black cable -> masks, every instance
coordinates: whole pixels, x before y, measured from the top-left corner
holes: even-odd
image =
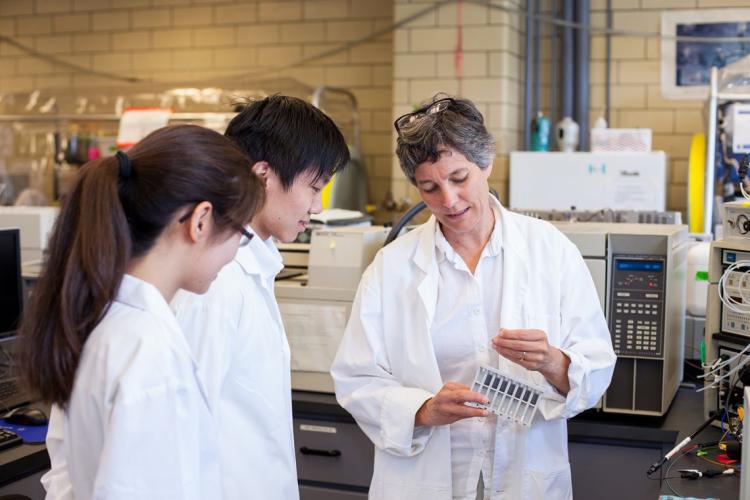
[[[424,201],[420,201],[420,202],[408,210],[391,229],[384,242],[383,246],[386,246],[396,239],[405,225],[420,212],[426,208],[427,206]]]
[[[139,83],[149,81],[135,77],[130,77],[107,72],[94,70],[72,63],[63,60],[48,54],[36,50],[23,44],[12,38],[0,34],[0,41],[12,46],[36,58],[80,72],[129,83]]]
[[[750,225],[750,220],[745,214],[741,214],[737,217],[736,224],[736,228],[740,234],[746,234],[748,231],[748,225]],[[744,222],[741,222],[740,218],[744,218]],[[739,180],[742,182],[742,179]]]
[[[709,414],[709,418],[703,423],[692,433],[681,441],[664,456],[659,460],[651,465],[645,474],[650,475],[661,469],[665,462],[669,461],[695,438],[699,434],[713,422],[720,413],[711,411]]]
[[[669,475],[671,469],[679,460],[692,451],[699,448],[697,446],[693,446],[680,454],[674,460],[670,462],[665,472],[664,482],[672,493],[677,497],[685,497],[675,490],[670,484],[669,480],[675,478],[670,478]]]
[[[408,210],[391,229],[384,242],[383,247],[385,247],[398,237],[404,226],[420,212],[427,207],[425,201],[421,201]],[[496,190],[490,187],[489,191],[499,202],[500,200],[499,195]]]
[[[735,438],[738,442],[742,443],[742,436],[737,433],[739,429],[735,429],[730,419],[729,408],[729,401],[735,389],[741,380],[743,372],[748,369],[746,365],[734,374],[733,378],[725,400],[724,410],[726,418],[728,431],[731,436]]]

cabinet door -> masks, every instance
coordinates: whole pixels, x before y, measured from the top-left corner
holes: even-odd
[[[300,488],[300,500],[366,500],[368,496],[367,493],[333,489],[301,485]]]
[[[294,432],[298,477],[301,482],[308,481],[319,483],[337,484],[365,488],[369,488],[373,470],[374,448],[370,441],[355,424],[317,420],[309,420],[294,418]]]

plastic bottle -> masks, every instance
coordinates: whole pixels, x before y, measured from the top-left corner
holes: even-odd
[[[579,136],[579,125],[570,117],[566,115],[557,125],[556,132],[558,146],[561,152],[572,152],[576,150],[578,146]]]
[[[88,161],[92,161],[101,157],[101,151],[99,146],[98,137],[95,137],[92,135],[90,140],[88,149],[87,156]]]
[[[687,257],[686,296],[686,310],[689,315],[699,317],[705,317],[706,311],[708,292],[708,275],[710,242],[693,242],[688,251]]]
[[[531,151],[549,151],[550,147],[550,122],[548,118],[544,116],[540,110],[532,121],[531,126],[532,130],[531,135]]]

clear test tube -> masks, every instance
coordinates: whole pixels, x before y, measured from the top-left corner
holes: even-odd
[[[521,400],[521,396],[525,388],[521,385],[517,384],[515,390],[513,394],[513,403],[512,407],[508,411],[508,418],[515,421],[515,416],[522,403]]]
[[[498,389],[498,399],[494,407],[494,413],[499,415],[501,412],[501,407],[505,404],[507,396],[507,389],[509,382],[507,378],[500,376],[500,385]]]
[[[485,370],[484,383],[483,394],[489,398],[491,391],[492,381],[494,377],[492,373],[487,370]]]
[[[499,401],[500,396],[499,389],[501,381],[500,377],[498,375],[494,375],[492,383],[492,397],[488,403],[488,409],[494,413],[496,410],[495,402]]]
[[[524,408],[522,413],[518,419],[523,425],[528,425],[527,416],[530,412],[531,406],[531,399],[534,395],[535,391],[528,389],[525,393],[523,397],[524,403],[525,403]]]
[[[530,404],[531,408],[531,412],[526,415],[525,421],[525,425],[530,425],[536,412],[537,408],[537,403],[541,393],[536,390],[532,398]]]
[[[518,405],[512,417],[514,421],[522,422],[522,417],[528,407],[528,399],[531,389],[527,387],[523,387],[520,393],[518,400]]]
[[[513,395],[515,392],[517,385],[516,381],[508,380],[508,384],[506,386],[505,397],[503,403],[499,409],[502,415],[507,416],[509,410],[513,404]]]

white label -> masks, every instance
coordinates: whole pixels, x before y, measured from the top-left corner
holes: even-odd
[[[733,123],[734,127],[733,134],[733,151],[735,154],[750,153],[750,105],[744,104],[734,104]]]
[[[316,432],[333,434],[337,433],[337,429],[334,427],[325,426],[311,425],[302,424],[300,427],[300,431]]]

